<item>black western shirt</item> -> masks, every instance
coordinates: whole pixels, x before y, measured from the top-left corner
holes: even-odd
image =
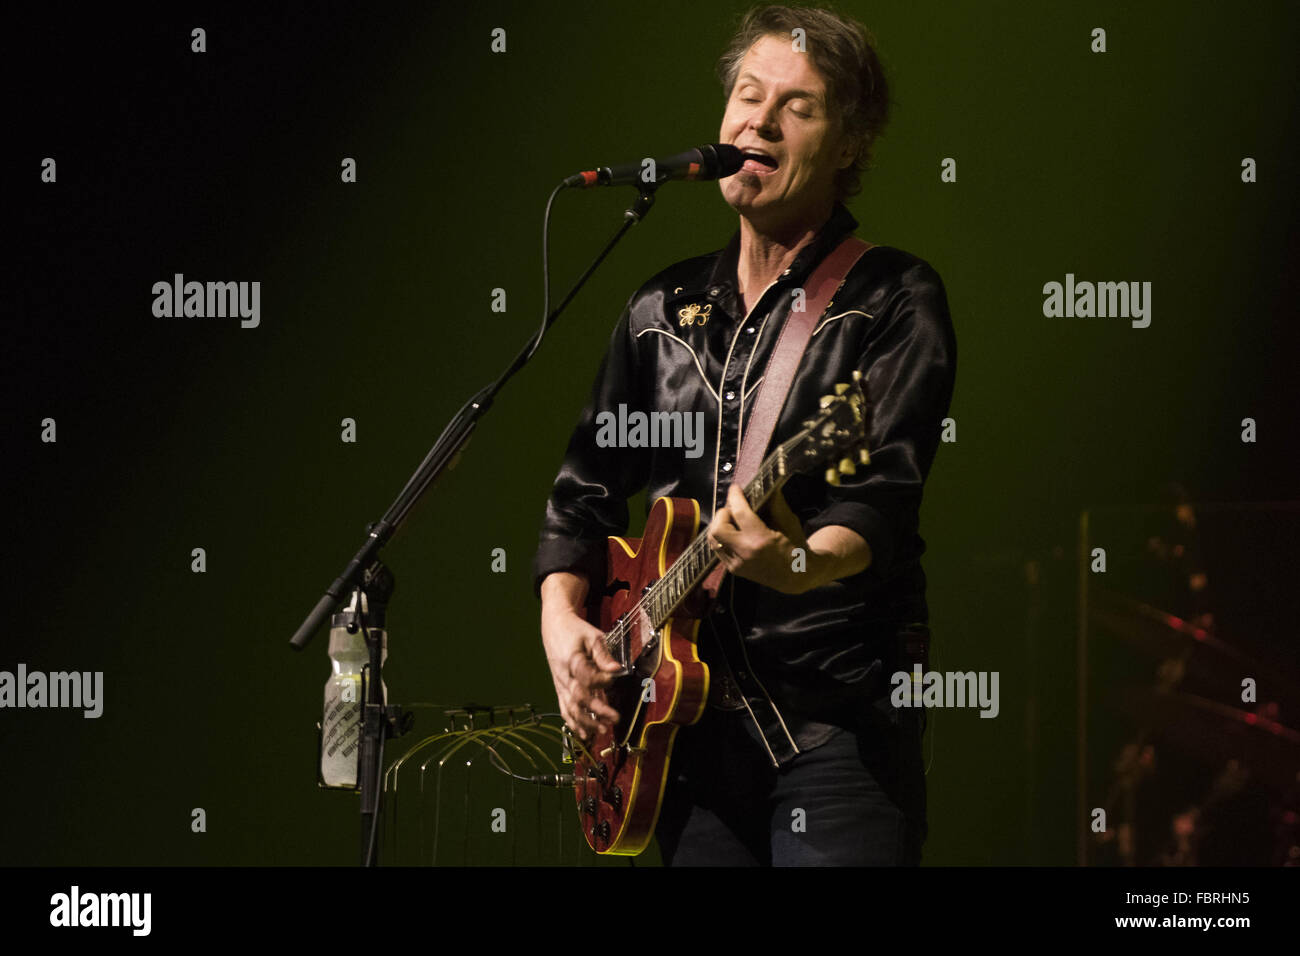
[[[798,595],[785,594],[728,573],[711,616],[700,629],[700,651],[726,709],[749,710],[753,734],[777,766],[826,740],[851,712],[880,694],[901,627],[928,621],[919,520],[922,488],[936,452],[955,383],[956,343],[942,280],[928,262],[895,247],[873,246],[861,257],[816,325],[767,450],[796,434],[819,409],[819,399],[861,369],[872,408],[868,438],[872,462],[830,486],[821,474],[795,474],[782,491],[807,536],[829,524],[851,528],[870,544],[873,564],[865,571]],[[724,250],[676,263],[650,279],[630,299],[617,323],[550,494],[533,564],[535,592],[548,574],[561,570],[586,574],[596,587],[605,581],[606,537],[628,533],[628,498],[645,488],[647,509],[661,496],[695,498],[701,506],[701,530],[725,500],[756,390],[797,289],[858,222],[838,203],[829,219],[747,314],[738,290],[739,231]],[[631,412],[704,413],[702,453],[690,458],[682,447],[607,447],[622,405]],[[724,626],[734,637],[728,643],[709,633]]]

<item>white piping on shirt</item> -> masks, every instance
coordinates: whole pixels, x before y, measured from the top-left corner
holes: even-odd
[[[711,512],[713,509],[713,504],[717,499],[718,476],[721,442],[721,431],[723,416],[720,401],[719,409],[717,435],[715,443],[715,454],[713,492],[713,497],[711,503]],[[738,324],[732,338],[722,370],[720,384],[725,382],[727,370],[736,342],[741,331],[748,323],[753,311],[752,307],[747,313],[744,320]],[[779,281],[779,277],[771,282],[763,291],[755,302],[755,308],[763,298],[768,290]]]
[[[825,325],[834,320],[848,315],[855,314],[863,315],[868,319],[874,319],[874,317],[860,310],[848,310],[848,311],[824,318],[815,329],[812,334],[814,337]]]
[[[713,389],[705,374],[696,352],[686,341],[668,331],[651,327],[636,333],[637,338],[649,332],[659,333],[683,345],[691,354],[697,369],[706,387],[716,400],[721,404],[717,391]]]
[[[749,674],[762,691],[796,755],[802,753],[797,743],[790,732],[774,700],[759,678],[748,657],[744,636],[739,634],[739,627],[734,608],[734,596],[735,588],[734,584],[729,590],[729,600],[730,610],[733,620],[737,622],[736,632]],[[774,764],[779,765],[766,742],[766,734],[751,708],[750,713],[753,718],[766,747],[773,760]]]

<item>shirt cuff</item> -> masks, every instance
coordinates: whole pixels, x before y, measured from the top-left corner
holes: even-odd
[[[859,502],[842,501],[834,503],[804,524],[805,535],[810,536],[820,528],[833,525],[844,526],[860,535],[870,546],[872,558],[867,572],[882,577],[888,573],[894,558],[893,533],[890,524],[883,514],[873,507]]]
[[[605,564],[609,539],[576,539],[552,538],[541,542],[533,559],[533,579],[535,596],[539,598],[542,581],[550,574],[560,571],[568,571],[585,575],[593,588],[603,587],[605,580]]]

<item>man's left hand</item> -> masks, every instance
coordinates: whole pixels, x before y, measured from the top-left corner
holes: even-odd
[[[733,483],[729,488],[726,505],[715,513],[707,532],[710,546],[729,572],[788,594],[802,593],[819,583],[809,574],[814,558],[798,519],[791,511],[780,490],[769,499],[770,518],[777,527],[769,527],[748,504],[739,484]],[[796,561],[795,548],[803,550],[803,562]]]

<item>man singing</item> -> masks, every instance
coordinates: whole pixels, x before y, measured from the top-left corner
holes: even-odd
[[[709,543],[728,572],[699,634],[699,653],[711,672],[709,704],[700,720],[678,732],[656,834],[667,865],[901,865],[918,863],[926,833],[925,785],[921,754],[924,711],[890,706],[890,676],[921,659],[929,637],[918,508],[954,387],[956,344],[942,280],[925,260],[888,245],[873,245],[859,258],[815,326],[773,433],[772,446],[797,434],[823,397],[861,370],[872,407],[868,443],[872,462],[832,487],[818,474],[794,475],[760,517],[730,480],[768,359],[804,282],[857,224],[842,202],[854,194],[888,116],[888,88],[870,36],[860,24],[826,10],[771,6],[749,11],[718,65],[726,100],[719,138],[745,154],[743,170],[720,181],[722,196],[739,216],[739,229],[722,251],[677,262],[642,285],[622,312],[549,498],[533,570],[541,603],[541,631],[563,718],[585,740],[619,718],[603,694],[618,669],[583,610],[589,588],[603,584],[606,537],[627,532],[627,499],[645,487],[650,504],[662,495],[699,500]],[[679,448],[598,447],[596,416],[620,406],[705,416],[703,455],[688,458]]]

